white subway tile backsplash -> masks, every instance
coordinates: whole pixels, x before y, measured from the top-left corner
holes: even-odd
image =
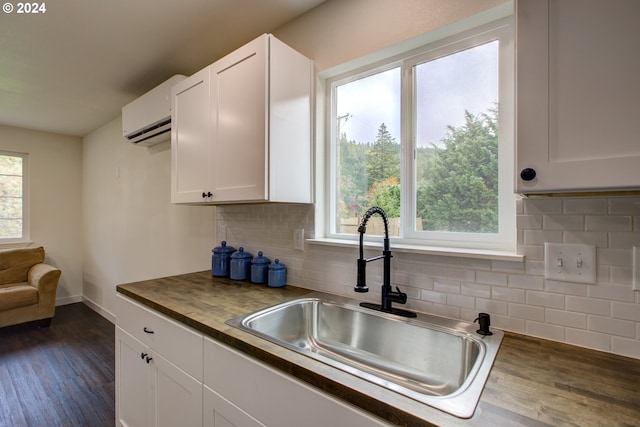
[[[528,214],[543,213],[551,214],[555,213],[556,214],[562,213],[563,209],[563,203],[562,199],[523,199],[524,214]]]
[[[460,316],[461,311],[460,307],[451,306],[442,304],[434,304],[431,309],[430,313],[436,315],[450,318],[461,319],[461,314]]]
[[[563,232],[560,230],[524,230],[524,239],[523,243],[527,245],[542,245],[546,242],[555,243],[563,243]]]
[[[545,313],[545,321],[552,324],[569,327],[577,328],[582,329],[586,329],[587,325],[587,315],[585,314],[569,312],[568,311],[552,309],[547,309]]]
[[[580,215],[568,215],[552,214],[548,214],[543,216],[543,226],[544,230],[584,230],[584,216]]]
[[[628,339],[614,336],[612,339],[612,349],[614,353],[619,354],[630,357],[640,359],[640,342],[636,339]]]
[[[421,290],[420,297],[421,300],[442,304],[446,304],[447,300],[447,295],[445,292],[441,292],[425,290]]]
[[[631,303],[615,302],[611,302],[612,318],[631,320],[631,321],[640,322],[640,304],[635,303]]]
[[[536,307],[523,304],[509,303],[508,306],[508,314],[513,317],[520,318],[527,320],[532,320],[542,322],[544,322],[544,308],[540,307]]]
[[[475,270],[455,269],[448,269],[446,273],[446,278],[452,280],[472,282],[475,281]]]
[[[608,236],[607,232],[583,231],[568,230],[564,232],[563,243],[569,243],[584,244],[593,245],[599,248],[606,248],[608,243]]]
[[[491,298],[491,286],[475,283],[461,283],[461,294],[464,295],[482,298],[487,298],[487,299]]]
[[[538,214],[529,214],[527,215],[518,215],[516,219],[518,229],[538,230],[542,229],[543,219],[542,215]]]
[[[545,280],[544,290],[550,292],[563,294],[568,295],[584,296],[587,295],[587,287],[592,285],[587,285],[579,283],[564,282],[560,281],[549,280]]]
[[[441,292],[459,294],[460,292],[461,286],[460,282],[448,280],[441,280],[439,279],[434,281],[434,290]]]
[[[524,265],[522,262],[510,261],[492,260],[491,270],[496,272],[519,273],[524,273]]]
[[[447,294],[447,304],[453,306],[470,309],[475,307],[475,298],[471,296],[455,294]]]
[[[564,341],[565,335],[565,328],[558,326],[546,323],[533,321],[526,321],[526,333],[535,336],[557,341]]]
[[[545,292],[533,291],[526,291],[526,303],[530,305],[537,306],[560,309],[564,309],[565,305],[565,296],[561,294],[557,294]]]
[[[492,287],[492,299],[494,300],[511,302],[520,303],[525,303],[526,291],[521,289],[504,288],[496,287]]]
[[[508,315],[508,306],[507,302],[498,301],[494,300],[480,298],[476,298],[476,309],[480,312],[484,312],[489,313],[492,317],[492,322],[495,315]]]
[[[614,231],[632,231],[632,216],[595,215],[586,215],[586,231],[605,231],[609,232]]]
[[[610,335],[579,329],[565,328],[565,338],[567,343],[593,349],[604,351],[610,351],[611,345],[611,340]]]
[[[476,275],[476,281],[479,283],[501,286],[507,286],[507,279],[508,277],[506,273],[489,272],[483,271],[479,271]]]
[[[569,198],[564,200],[564,213],[569,214],[607,214],[608,208],[607,199],[603,198]]]
[[[616,198],[614,197],[609,199],[609,214],[617,215],[622,214],[638,215],[640,212],[640,197],[628,197]]]
[[[640,233],[611,231],[607,234],[609,234],[609,247],[615,249],[625,249],[630,248],[634,246],[640,246]]]
[[[568,295],[566,298],[566,309],[573,312],[589,314],[594,314],[604,316],[609,316],[611,312],[611,303],[605,300],[576,296]]]
[[[408,308],[433,314],[470,321],[480,312],[491,313],[493,327],[629,356],[640,359],[640,292],[631,291],[631,246],[640,246],[640,197],[517,198],[516,236],[518,253],[525,257],[524,262],[394,252],[392,263],[392,282],[409,295]],[[362,295],[353,293],[356,270],[357,249],[307,244],[304,251],[293,251],[291,236],[294,228],[304,228],[307,239],[315,235],[315,214],[313,205],[220,206],[216,211],[218,224],[226,226],[228,243],[235,247],[243,246],[253,253],[261,250],[271,258],[279,257],[288,267],[288,283],[368,301],[379,302],[382,277],[382,262],[368,264],[367,276],[371,292]],[[544,242],[591,244],[597,246],[597,285],[544,280]],[[365,257],[379,255],[378,249],[366,251]]]
[[[604,333],[614,336],[619,336],[635,338],[635,324],[630,321],[608,318],[610,317],[604,317],[592,315],[588,315],[588,329],[592,331]]]
[[[508,278],[508,283],[510,288],[514,288],[536,290],[542,290],[544,286],[544,279],[539,276],[517,275],[511,274]]]
[[[626,302],[634,302],[635,300],[634,292],[631,288],[631,285],[609,284],[598,283],[596,286],[591,286],[588,288],[587,297]]]

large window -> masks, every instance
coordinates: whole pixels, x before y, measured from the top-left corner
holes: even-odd
[[[28,240],[27,195],[27,177],[28,155],[23,153],[16,153],[0,151],[0,243],[8,243]]]
[[[328,121],[330,148],[328,156],[329,198],[326,202],[327,238],[354,239],[360,217],[370,206],[381,206],[389,216],[389,230],[396,243],[471,248],[513,250],[515,239],[515,203],[512,184],[513,152],[513,50],[509,20],[505,20],[457,35],[341,75],[328,80],[329,117]],[[366,234],[380,234],[383,228],[372,218]]]

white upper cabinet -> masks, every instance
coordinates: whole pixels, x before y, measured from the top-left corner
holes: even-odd
[[[174,87],[172,112],[176,122],[172,134],[172,203],[246,203],[257,202],[312,203],[312,148],[311,127],[313,67],[311,61],[270,35],[265,34],[228,55]]]
[[[640,0],[517,0],[516,5],[516,74],[517,192],[525,194],[563,192],[601,191],[640,189],[640,134],[636,126],[640,111],[640,26],[637,21],[640,16]]]
[[[210,116],[210,84],[209,71],[207,67],[175,85],[172,89],[172,118],[171,141],[171,199],[173,203],[203,202],[209,199],[206,193],[211,191],[213,187],[210,175],[210,167],[212,155]]]

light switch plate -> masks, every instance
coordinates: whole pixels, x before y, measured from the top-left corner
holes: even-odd
[[[596,284],[596,247],[592,245],[574,244],[562,244],[545,242],[545,278],[553,280],[591,284]]]
[[[633,247],[632,262],[633,275],[632,286],[633,291],[640,291],[640,247]]]

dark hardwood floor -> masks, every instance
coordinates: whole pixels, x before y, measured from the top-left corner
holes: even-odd
[[[84,426],[90,427],[115,426],[115,416],[114,325],[82,303],[58,306],[50,328],[40,328],[34,323],[0,328],[0,427],[37,427]]]

